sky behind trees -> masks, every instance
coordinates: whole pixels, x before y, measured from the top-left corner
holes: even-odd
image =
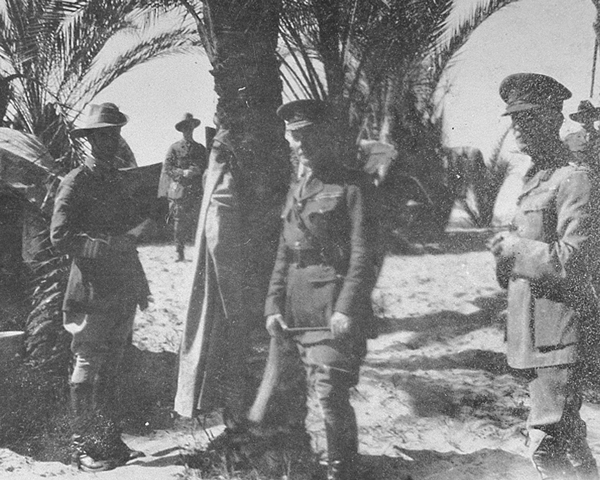
[[[526,71],[542,73],[553,76],[573,91],[573,98],[565,103],[564,116],[576,110],[580,100],[589,99],[594,40],[593,25],[596,12],[591,0],[521,0],[495,14],[478,29],[460,52],[440,87],[446,91],[443,104],[445,119],[446,143],[450,146],[470,145],[480,148],[487,157],[508,125],[508,119],[501,117],[504,107],[498,95],[498,85],[507,74]],[[170,144],[182,137],[173,127],[186,111],[192,113],[203,122],[195,133],[195,138],[204,144],[204,126],[213,126],[212,119],[216,104],[209,61],[202,55],[160,59],[136,68],[116,81],[96,98],[96,102],[113,101],[131,118],[129,124],[123,128],[123,135],[131,145],[140,165],[161,162]],[[456,18],[467,13],[478,0],[456,0],[457,6]],[[592,101],[599,106],[600,78],[597,78]],[[567,119],[564,126],[564,132],[576,130],[577,125]]]

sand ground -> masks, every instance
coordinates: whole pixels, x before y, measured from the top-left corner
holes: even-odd
[[[524,432],[528,401],[525,384],[511,375],[505,363],[503,322],[504,294],[496,284],[491,255],[484,250],[482,239],[450,235],[437,242],[416,245],[411,252],[386,256],[373,297],[381,323],[381,336],[369,342],[369,350],[353,400],[360,428],[360,449],[364,462],[374,469],[382,480],[402,478],[407,472],[416,480],[527,480],[538,478],[527,457]],[[192,262],[175,263],[173,246],[160,245],[140,247],[141,259],[150,281],[155,303],[138,315],[134,337],[138,361],[143,363],[143,380],[162,414],[147,418],[140,427],[127,432],[125,439],[132,446],[146,452],[147,456],[116,470],[94,475],[102,480],[169,479],[178,477],[185,471],[180,462],[180,449],[206,440],[206,431],[191,423],[173,420],[168,414],[175,384],[176,356],[187,299]],[[75,472],[63,463],[42,461],[0,448],[0,478],[23,479],[89,477],[93,475]],[[581,414],[588,423],[590,446],[600,461],[600,406],[585,404]],[[308,427],[318,435],[318,425],[311,422]],[[218,433],[220,426],[215,426],[211,433]]]

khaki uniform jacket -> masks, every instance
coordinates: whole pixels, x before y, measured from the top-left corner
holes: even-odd
[[[126,252],[116,251],[110,247],[111,237],[122,235],[139,223],[135,202],[131,198],[122,172],[115,169],[106,169],[102,172],[88,163],[70,172],[62,181],[57,192],[51,224],[51,242],[59,250],[73,258],[62,310],[86,313],[103,313],[138,304],[143,310],[147,305],[147,298],[150,293],[147,281],[135,247]]]
[[[370,296],[375,283],[375,274],[368,221],[363,188],[357,183],[335,178],[327,179],[313,178],[307,185],[303,193],[300,192],[301,183],[294,184],[289,192],[282,215],[283,226],[275,264],[266,300],[265,315],[282,314],[290,327],[317,326],[327,326],[332,313],[336,311],[346,314],[353,319],[354,333],[361,338],[374,338],[373,314]],[[296,249],[318,251],[322,257],[323,262],[302,268],[290,263],[290,251]],[[304,334],[311,337],[324,334]]]
[[[539,171],[526,181],[518,201],[517,212],[512,223],[519,238],[513,264],[507,266],[505,262],[499,262],[497,272],[500,283],[508,285],[507,349],[508,362],[511,367],[520,369],[543,367],[574,363],[578,360],[581,324],[596,313],[596,300],[586,266],[589,248],[592,244],[591,185],[587,169],[565,161],[562,166]],[[569,152],[561,153],[561,159],[570,159]]]
[[[201,196],[202,186],[202,175],[206,169],[208,164],[206,148],[201,144],[195,141],[189,142],[183,139],[169,147],[163,166],[159,188],[158,197],[166,197],[177,200],[188,196],[197,197]],[[185,177],[183,172],[192,166],[196,167],[200,172],[192,177]]]

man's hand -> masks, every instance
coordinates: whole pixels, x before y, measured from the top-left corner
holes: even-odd
[[[338,338],[347,335],[350,331],[352,322],[351,318],[347,315],[337,311],[333,313],[333,314],[330,320],[331,328],[334,338]]]
[[[493,236],[486,244],[487,247],[494,256],[502,258],[513,258],[516,252],[516,246],[520,238],[512,232],[506,231],[504,232],[500,232]]]
[[[270,335],[274,337],[278,335],[288,328],[288,327],[284,320],[282,314],[273,314],[266,317],[266,328]]]
[[[199,167],[195,166],[196,165],[191,165],[188,169],[184,169],[183,172],[183,177],[186,178],[191,178],[199,175],[202,173]]]

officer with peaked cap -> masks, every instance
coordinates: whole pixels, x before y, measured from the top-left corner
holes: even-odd
[[[511,230],[496,234],[487,244],[496,259],[498,280],[508,289],[507,354],[509,365],[528,377],[531,403],[528,425],[533,454],[532,460],[542,479],[598,479],[597,467],[586,440],[586,425],[579,413],[581,403],[582,350],[587,322],[594,322],[597,314],[597,302],[587,269],[592,241],[592,223],[591,186],[588,170],[575,164],[570,153],[560,140],[559,130],[563,122],[562,104],[572,93],[552,77],[533,73],[519,73],[506,77],[500,85],[500,95],[506,103],[506,115],[510,115],[517,144],[520,150],[531,157],[532,165],[525,178]]]
[[[152,227],[150,219],[139,223],[126,181],[118,169],[120,161],[117,157],[121,128],[129,120],[114,103],[90,104],[81,125],[70,132],[73,138],[86,137],[91,146],[91,154],[82,165],[72,171],[62,180],[56,195],[50,229],[50,241],[60,251],[70,256],[72,263],[63,305],[65,329],[72,335],[71,349],[75,358],[70,384],[73,435],[71,444],[72,464],[88,473],[112,469],[144,454],[132,450],[122,441],[116,413],[119,407],[117,392],[123,357],[132,330],[136,307],[144,308],[148,305],[149,288],[136,248],[136,239]]]
[[[298,178],[289,191],[282,215],[283,224],[278,251],[267,297],[265,310],[267,330],[273,335],[292,327],[329,329],[295,334],[294,339],[306,368],[308,382],[313,388],[321,407],[326,432],[328,475],[329,480],[348,480],[356,478],[358,443],[355,414],[349,400],[349,389],[357,383],[360,365],[366,352],[366,340],[371,334],[372,314],[370,296],[375,280],[372,251],[366,214],[364,192],[359,177],[344,167],[338,154],[332,113],[328,104],[317,100],[299,100],[281,106],[277,114],[286,122],[286,137],[291,146],[293,159],[298,161]]]

